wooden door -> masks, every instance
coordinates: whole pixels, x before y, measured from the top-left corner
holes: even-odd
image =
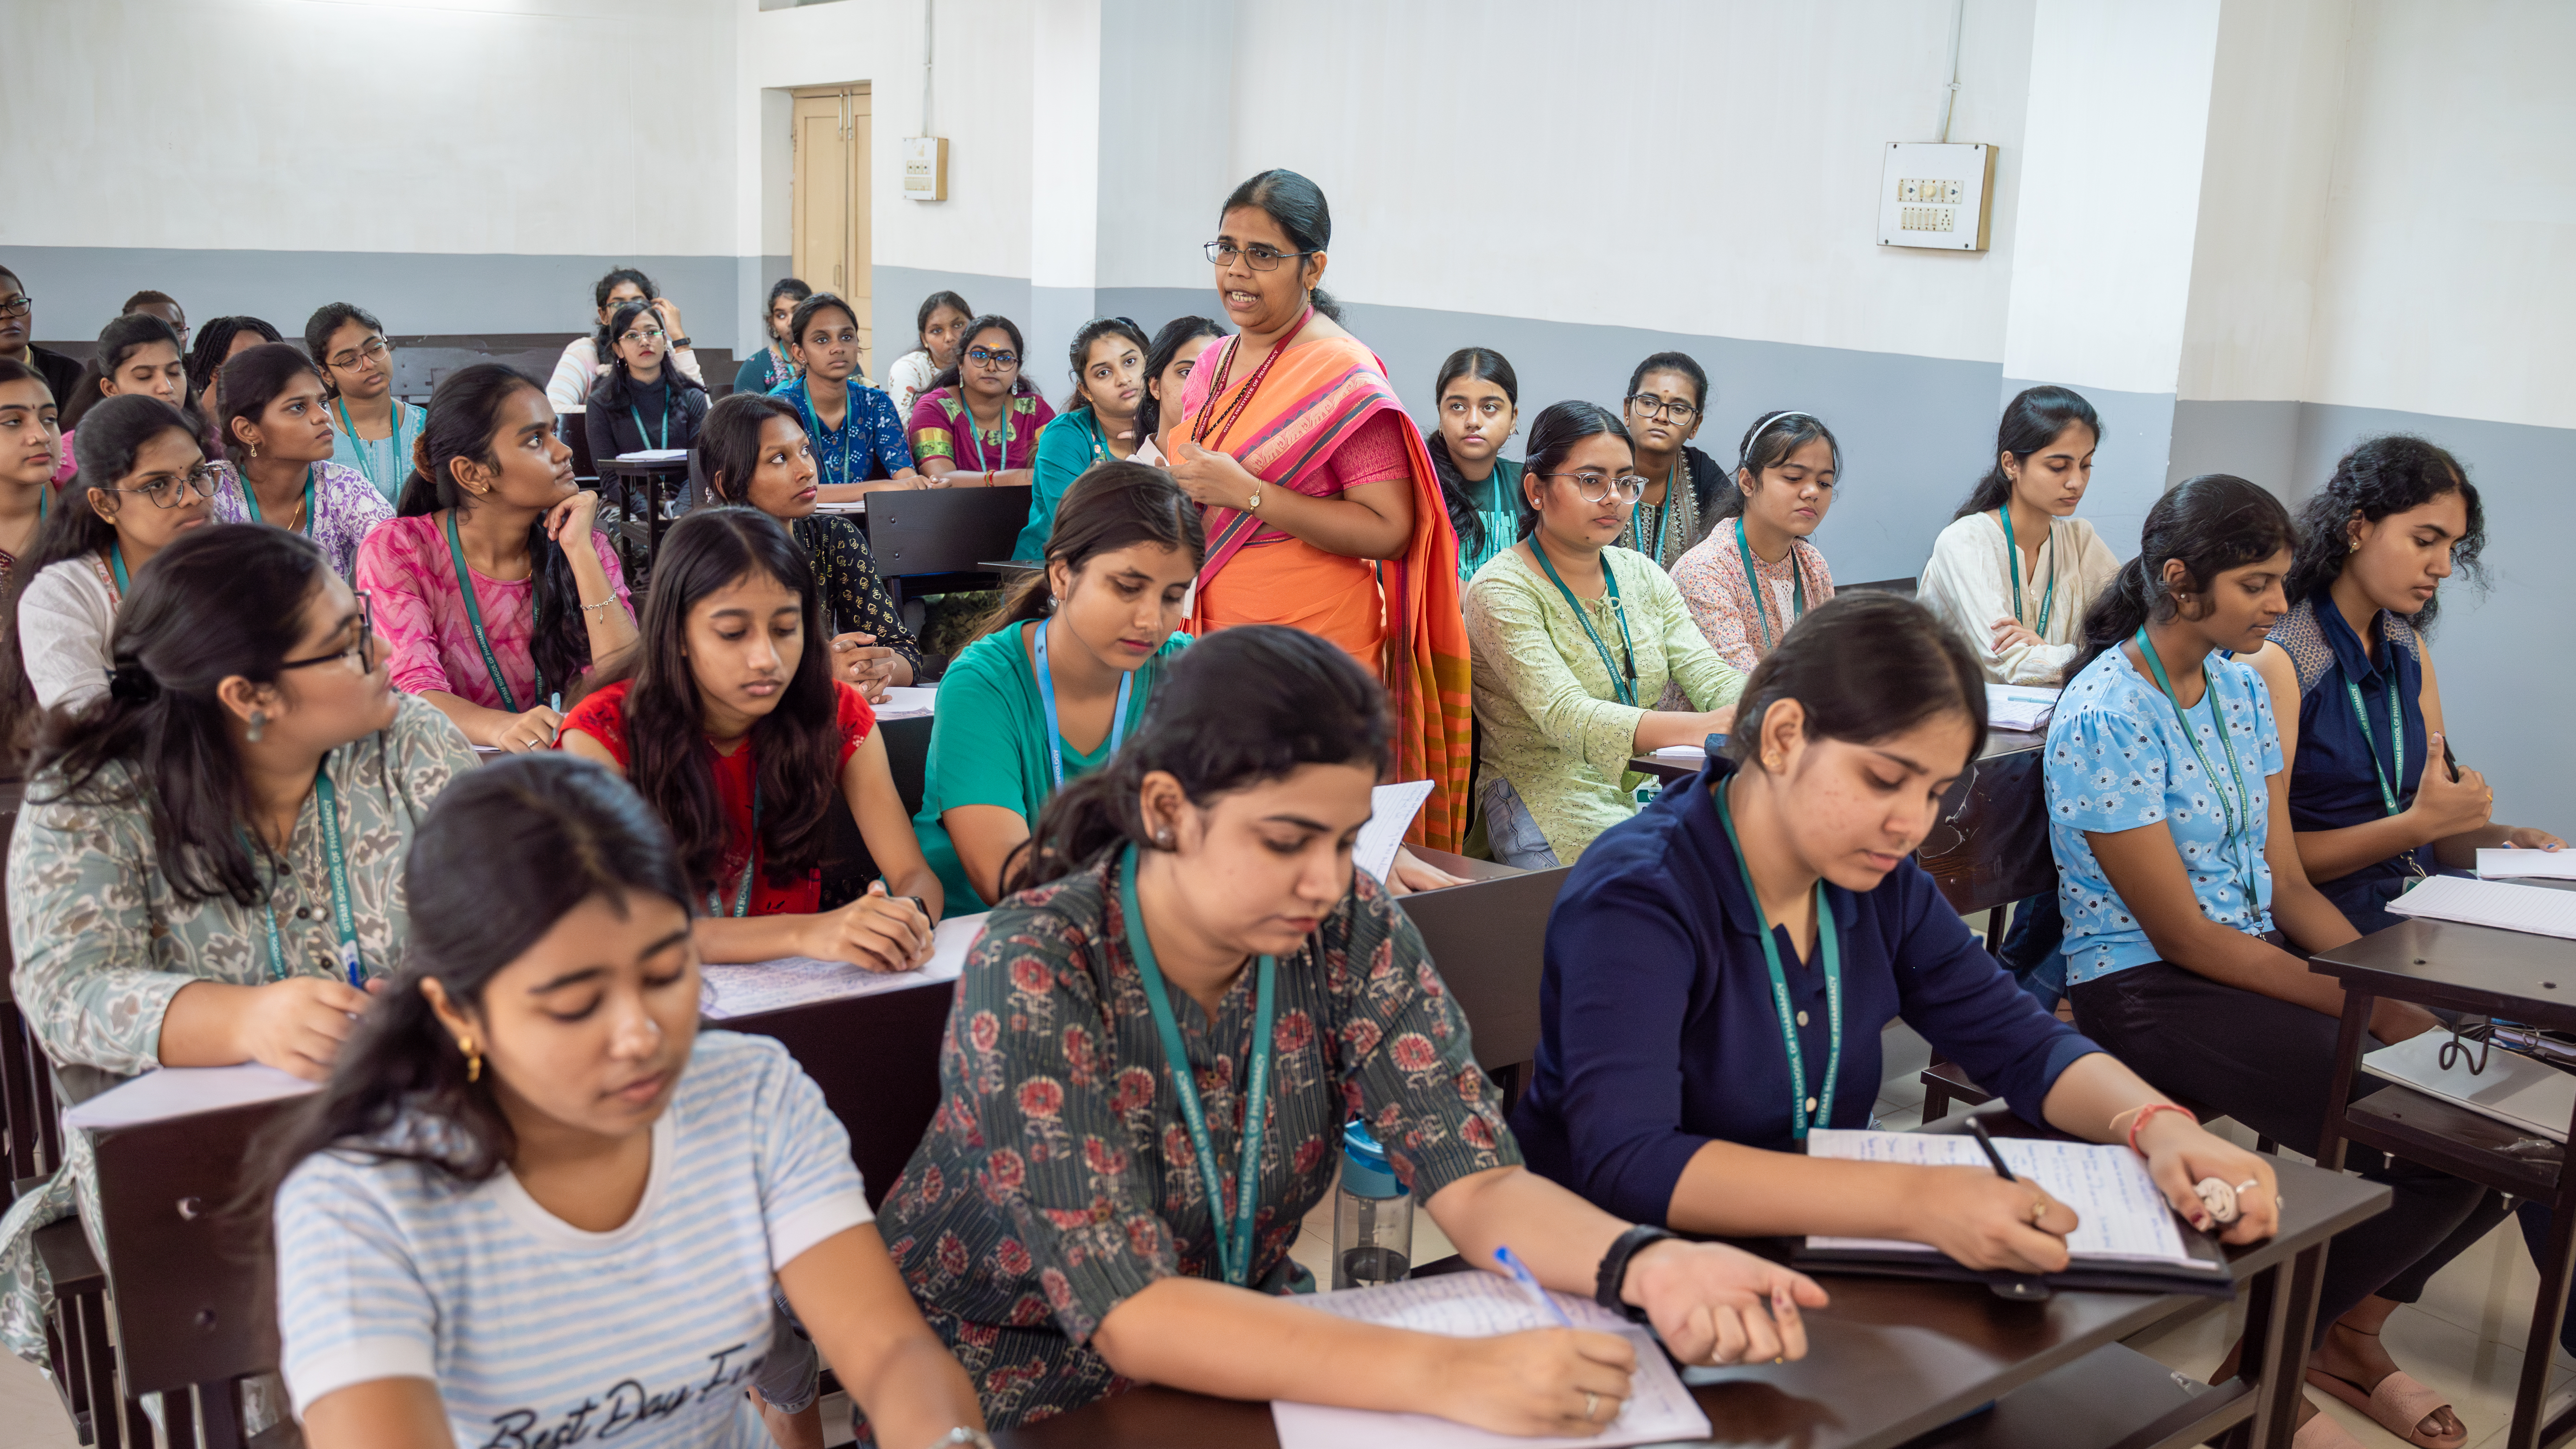
[[[793,114],[793,272],[818,291],[829,291],[850,301],[857,315],[865,357],[872,357],[871,335],[868,159],[871,134],[870,93],[865,85],[795,92]]]

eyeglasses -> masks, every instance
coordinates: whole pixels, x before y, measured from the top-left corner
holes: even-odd
[[[24,316],[30,313],[32,302],[31,295],[21,294],[4,300],[0,300],[0,317],[9,317]]]
[[[1017,352],[1008,349],[996,350],[977,347],[967,350],[966,358],[981,366],[1006,368],[1015,367],[1020,359]]]
[[[216,489],[217,471],[213,464],[201,464],[182,475],[165,478],[140,488],[101,488],[97,490],[114,493],[140,493],[157,508],[168,509],[182,505],[186,492],[194,492],[197,496],[210,498]]]
[[[1614,476],[1595,471],[1541,474],[1542,478],[1569,478],[1573,480],[1579,497],[1585,502],[1597,504],[1607,501],[1615,494],[1620,502],[1633,502],[1641,497],[1650,480],[1635,473]]]
[[[619,342],[624,343],[659,343],[665,339],[666,333],[658,328],[628,329],[620,335]]]
[[[337,370],[354,370],[362,363],[380,366],[389,353],[388,345],[381,336],[372,336],[357,348],[332,355],[327,360],[328,365]]]
[[[1663,416],[1678,424],[1687,424],[1700,412],[1696,406],[1676,400],[1661,399],[1648,394],[1637,394],[1624,399],[1626,405],[1641,417]]]
[[[1232,265],[1239,256],[1251,270],[1265,272],[1274,270],[1288,257],[1303,257],[1315,254],[1308,251],[1283,252],[1262,243],[1239,248],[1233,243],[1219,240],[1205,243],[1203,249],[1209,261],[1218,266]]]
[[[278,667],[281,671],[308,667],[354,659],[357,674],[372,674],[375,633],[372,624],[372,606],[369,591],[356,591],[358,637],[355,643],[343,650],[298,660],[283,661]]]

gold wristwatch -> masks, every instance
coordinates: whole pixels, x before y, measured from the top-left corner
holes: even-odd
[[[1242,511],[1249,513],[1256,513],[1262,502],[1262,482],[1257,479]]]

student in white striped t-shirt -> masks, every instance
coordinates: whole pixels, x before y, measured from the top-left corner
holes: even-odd
[[[701,988],[689,890],[665,829],[612,772],[569,756],[513,756],[457,781],[418,830],[406,869],[415,925],[405,968],[341,1055],[332,1082],[309,1102],[272,1162],[284,1376],[310,1444],[450,1449],[614,1442],[622,1447],[820,1445],[812,1347],[772,1305],[778,1289],[890,1448],[987,1442],[970,1381],[922,1319],[879,1239],[842,1129],[812,1082],[774,1040],[696,1029]]]

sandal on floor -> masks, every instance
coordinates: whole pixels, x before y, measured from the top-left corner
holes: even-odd
[[[2434,1411],[2451,1406],[2443,1396],[2402,1371],[2391,1372],[2368,1394],[2363,1393],[2357,1384],[2312,1367],[2306,1373],[2308,1382],[2369,1415],[2378,1424],[2417,1449],[2461,1449],[2468,1441],[2465,1423],[2459,1435],[2436,1437],[2421,1433],[2418,1426]]]
[[[2291,1449],[2365,1449],[2333,1416],[2319,1410],[2297,1429],[2291,1442]]]

